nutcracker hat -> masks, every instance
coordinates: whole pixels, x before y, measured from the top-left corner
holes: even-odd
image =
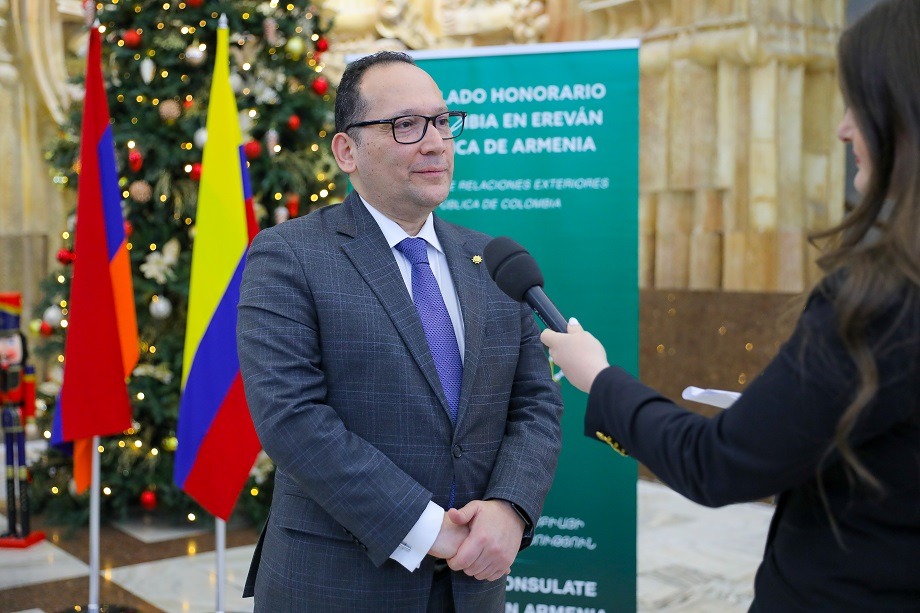
[[[22,295],[18,292],[0,292],[0,332],[11,331],[18,331],[20,328],[20,320],[22,308]]]

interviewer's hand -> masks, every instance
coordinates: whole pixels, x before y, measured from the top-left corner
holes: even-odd
[[[442,522],[442,526],[437,536],[428,553],[433,556],[438,558],[447,559],[455,556],[459,547],[470,534],[470,528],[466,525],[453,522],[445,511]]]
[[[470,535],[462,544],[454,557],[448,559],[448,566],[454,570],[462,570],[468,575],[480,580],[494,581],[511,572],[510,568],[519,550],[525,526],[521,518],[506,500],[493,499],[484,501],[476,500],[470,502],[461,509],[450,509],[447,514],[454,523],[470,525]]]
[[[555,364],[559,366],[568,380],[576,387],[585,392],[589,392],[593,381],[601,371],[609,366],[604,348],[594,336],[584,330],[575,318],[570,318],[566,334],[546,329],[541,333],[541,341],[549,348],[549,352]]]

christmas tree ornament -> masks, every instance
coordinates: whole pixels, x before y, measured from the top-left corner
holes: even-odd
[[[148,511],[154,510],[157,506],[157,497],[155,491],[148,489],[141,493],[140,498],[140,503],[143,508]]]
[[[63,265],[67,265],[72,264],[75,258],[75,253],[69,249],[63,248],[58,251],[57,256],[57,260]]]
[[[41,321],[39,329],[39,333],[43,336],[47,337],[51,335],[54,329],[49,323],[45,321]]]
[[[248,159],[256,159],[260,157],[262,151],[262,147],[260,142],[254,139],[247,141],[244,145],[244,153]]]
[[[134,49],[140,47],[142,40],[141,33],[137,30],[126,30],[122,35],[122,40],[125,46],[129,48]]]
[[[278,22],[273,18],[268,16],[263,23],[264,36],[267,42],[272,46],[277,46],[280,42],[278,34]]]
[[[265,140],[269,155],[275,156],[280,150],[280,146],[279,144],[280,140],[278,131],[273,128],[267,130],[265,136]]]
[[[142,180],[138,180],[131,183],[128,189],[130,197],[135,201],[142,204],[149,202],[152,196],[152,186],[146,181]]]
[[[42,316],[42,320],[54,328],[58,327],[61,323],[63,319],[63,313],[61,307],[56,304],[52,304],[45,309]]]
[[[87,28],[92,27],[94,22],[96,18],[96,7],[95,2],[82,2],[82,12],[84,19],[85,24]]]
[[[159,105],[159,113],[161,118],[168,124],[172,124],[177,119],[178,119],[181,113],[181,106],[176,100],[170,99],[162,101]]]
[[[305,49],[305,44],[303,39],[297,36],[292,36],[287,42],[285,46],[285,51],[293,60],[297,61],[301,59]]]
[[[175,278],[173,269],[178,261],[180,250],[178,238],[173,237],[164,244],[162,248],[151,252],[145,256],[144,261],[139,267],[140,270],[146,278],[154,280],[161,285],[166,284],[168,280]]]
[[[195,131],[193,138],[193,142],[198,149],[203,149],[207,140],[207,130],[204,126]]]
[[[191,164],[191,168],[189,172],[189,177],[195,181],[199,181],[201,177],[202,169],[202,165],[200,162],[196,162]]]
[[[252,128],[253,122],[248,110],[244,109],[245,110],[240,111],[238,115],[239,123],[241,132],[244,136],[248,136]]]
[[[151,300],[149,307],[150,314],[154,319],[163,320],[169,317],[172,313],[173,307],[169,298],[164,295],[154,295]]]
[[[200,47],[200,45],[197,40],[186,49],[184,54],[185,62],[191,66],[200,66],[206,60],[207,56],[206,51]]]
[[[151,58],[147,57],[140,62],[139,71],[142,79],[145,84],[149,84],[152,80],[156,70],[156,66],[154,62]]]
[[[129,220],[128,222],[127,219],[124,223],[124,228],[126,236],[126,237],[130,237],[131,236],[133,232],[133,227]]]
[[[287,124],[290,130],[294,131],[298,130],[301,125],[301,120],[299,116],[293,113],[287,120]]]
[[[319,95],[325,95],[329,87],[329,83],[325,77],[320,76],[313,81],[312,86],[313,91]]]
[[[134,172],[140,171],[143,165],[143,157],[141,153],[135,149],[129,152],[128,157],[128,161],[130,169]]]
[[[39,334],[41,329],[42,323],[43,323],[41,319],[32,319],[29,324],[29,332],[34,336]]]
[[[177,437],[173,434],[163,439],[162,446],[166,451],[173,452],[177,449],[178,443]]]
[[[186,5],[191,8],[200,8],[203,4],[203,0],[185,0]]]
[[[279,224],[285,222],[290,218],[290,214],[288,208],[285,206],[279,206],[274,209],[273,213],[275,224]]]
[[[231,87],[234,92],[238,94],[241,92],[244,87],[244,81],[242,77],[239,73],[234,71],[230,75],[229,79]]]
[[[301,199],[299,194],[292,192],[287,194],[286,203],[285,203],[291,218],[298,216]]]
[[[322,53],[328,50],[329,46],[328,41],[324,38],[320,38],[316,41],[315,46],[316,50]]]

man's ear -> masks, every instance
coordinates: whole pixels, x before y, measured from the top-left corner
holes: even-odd
[[[356,167],[355,158],[355,150],[356,144],[352,138],[342,131],[334,135],[331,145],[331,149],[337,163],[342,172],[349,174],[355,171]]]

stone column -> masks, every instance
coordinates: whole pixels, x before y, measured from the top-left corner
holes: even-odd
[[[640,282],[643,287],[797,292],[806,289],[818,276],[806,235],[839,219],[843,206],[844,150],[832,132],[843,111],[836,85],[836,42],[845,19],[845,0],[593,0],[581,2],[595,28],[594,38],[638,37],[643,41],[640,53]]]
[[[38,44],[41,51],[52,51],[57,48],[47,42],[62,39],[61,23],[54,2],[22,0],[0,0],[0,161],[0,291],[20,291],[23,295],[24,321],[41,315],[32,309],[41,296],[39,284],[52,268],[54,254],[61,245],[60,234],[65,225],[65,196],[52,181],[42,148],[57,128],[57,123],[49,110],[46,98],[39,86],[41,79],[37,74],[40,64],[34,50],[27,47],[27,43]],[[41,41],[35,35],[36,28],[45,33]],[[59,66],[63,67],[65,57],[60,53]]]

